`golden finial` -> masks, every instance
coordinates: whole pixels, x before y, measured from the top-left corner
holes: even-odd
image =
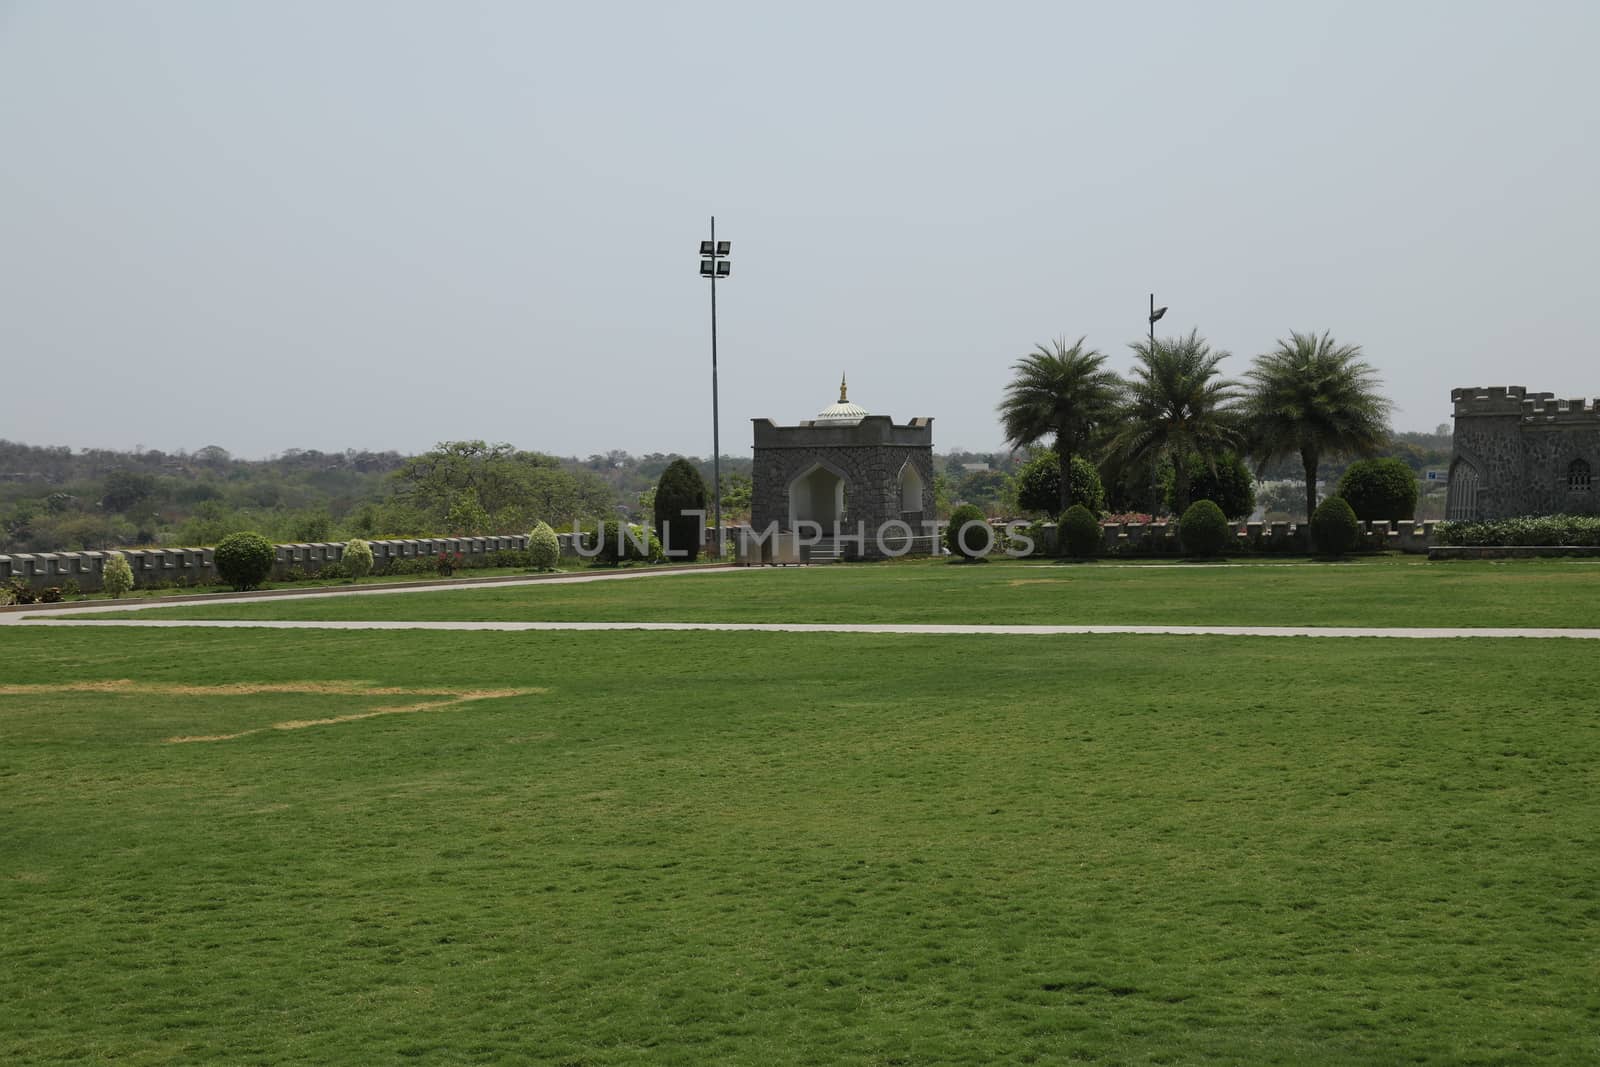
[[[847,388],[845,375],[842,372],[841,379],[839,403],[843,404],[847,402]]]

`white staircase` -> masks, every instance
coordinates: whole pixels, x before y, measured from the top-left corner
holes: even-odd
[[[814,564],[836,563],[842,560],[841,550],[835,538],[825,535],[819,542],[809,548],[809,563]]]

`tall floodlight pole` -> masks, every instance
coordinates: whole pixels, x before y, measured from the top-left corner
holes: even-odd
[[[710,240],[700,242],[700,275],[710,280],[713,421],[714,526],[716,542],[716,558],[721,559],[723,551],[720,505],[720,451],[717,366],[718,362],[717,345],[716,282],[730,275],[730,265],[727,259],[731,247],[728,241],[718,242],[715,237],[715,219],[712,215],[710,222]]]

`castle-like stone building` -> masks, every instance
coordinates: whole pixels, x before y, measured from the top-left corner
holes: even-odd
[[[754,447],[752,527],[759,532],[775,522],[780,530],[792,531],[805,522],[816,523],[830,540],[836,529],[851,537],[864,528],[865,540],[850,553],[868,557],[881,555],[877,533],[893,520],[905,523],[913,534],[924,535],[923,521],[934,519],[931,418],[914,418],[907,424],[896,424],[888,415],[874,415],[847,400],[847,385],[841,380],[839,400],[810,420],[782,427],[765,418],[753,419]]]
[[[1528,393],[1523,386],[1452,389],[1454,424],[1446,517],[1453,520],[1506,518],[1520,515],[1600,513],[1592,475],[1600,461],[1600,405],[1582,398],[1557,399],[1553,393]]]

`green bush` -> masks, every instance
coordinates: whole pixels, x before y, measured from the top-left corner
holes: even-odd
[[[708,491],[700,473],[688,460],[680,458],[672,461],[662,473],[655,488],[653,503],[656,536],[673,552],[673,559],[695,560],[700,553],[705,534]]]
[[[121,552],[113,552],[105,564],[102,576],[103,589],[111,598],[116,599],[128,593],[134,587],[134,577],[130,564]]]
[[[1189,454],[1184,461],[1189,480],[1188,501],[1177,501],[1173,468],[1170,463],[1162,463],[1161,472],[1165,503],[1174,513],[1185,510],[1189,503],[1201,500],[1213,500],[1230,521],[1241,521],[1249,517],[1255,506],[1254,479],[1244,461],[1235,454],[1227,453],[1213,460],[1214,467],[1198,454]]]
[[[1350,505],[1341,496],[1331,495],[1318,504],[1310,523],[1313,546],[1320,555],[1337,556],[1350,552],[1357,546],[1360,528],[1359,521]]]
[[[421,574],[437,574],[437,564],[434,558],[425,556],[412,557],[391,559],[381,570],[381,574],[385,576],[407,576]]]
[[[968,530],[965,538],[961,537],[963,529],[969,523],[978,523],[988,528],[987,520],[981,509],[970,503],[956,507],[951,514],[946,532],[946,542],[950,552],[967,560],[979,559],[987,543],[982,532],[975,528]]]
[[[1182,515],[1179,522],[1179,535],[1183,552],[1188,556],[1207,557],[1219,555],[1227,547],[1232,529],[1221,507],[1207,498],[1193,502]]]
[[[238,592],[259,587],[271,573],[274,562],[274,547],[266,538],[256,533],[240,532],[224,537],[213,553],[218,576]]]
[[[540,571],[549,571],[557,569],[560,556],[560,547],[559,540],[553,528],[543,521],[539,521],[532,529],[529,539],[529,566]]]
[[[1092,557],[1098,553],[1101,544],[1102,532],[1098,519],[1082,504],[1075,504],[1061,515],[1058,524],[1058,533],[1060,549],[1063,554],[1078,558]]]
[[[354,539],[346,542],[341,560],[344,570],[352,580],[358,580],[368,575],[372,570],[374,559],[370,545],[364,540]]]
[[[647,527],[619,523],[615,521],[597,522],[595,532],[585,535],[584,547],[591,552],[598,550],[593,557],[597,563],[616,565],[626,562],[652,562],[662,559],[662,548],[659,538]]]
[[[1042,452],[1018,471],[1015,477],[1018,510],[1025,512],[1055,515],[1060,505],[1060,458],[1053,452]],[[1093,465],[1079,455],[1072,458],[1072,476],[1073,504],[1083,504],[1092,514],[1097,515],[1105,510],[1105,493],[1099,473]]]
[[[1465,522],[1456,521],[1439,523],[1435,528],[1437,543],[1447,546],[1600,546],[1600,516],[1557,515],[1526,516],[1497,520]]]
[[[1410,520],[1414,518],[1418,497],[1417,477],[1414,471],[1403,461],[1397,458],[1361,460],[1351,464],[1338,483],[1337,494],[1347,502],[1358,519],[1362,521],[1387,520]]]

